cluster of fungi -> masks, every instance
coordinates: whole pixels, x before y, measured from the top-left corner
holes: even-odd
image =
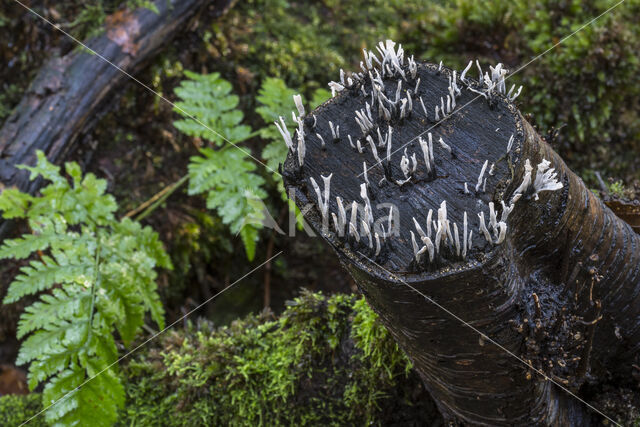
[[[297,126],[292,136],[282,118],[276,124],[289,150],[283,173],[286,181],[298,183],[306,199],[315,201],[322,234],[335,245],[347,247],[394,271],[428,271],[480,259],[490,248],[505,241],[508,231],[508,216],[523,195],[537,197],[539,192],[563,188],[548,160],[543,160],[534,169],[526,159],[526,172],[519,186],[510,194],[504,194],[505,184],[514,179],[512,161],[519,156],[523,132],[518,127],[512,102],[522,90],[506,89],[507,70],[500,64],[484,73],[476,60],[479,80],[468,77],[473,61],[460,73],[442,66],[416,62],[413,57],[406,57],[401,46],[388,39],[376,46],[379,56],[365,49],[360,72],[348,73],[340,70],[340,82],[329,82],[334,98],[307,115],[300,96],[293,97],[297,108],[291,113]],[[483,108],[467,111],[464,106],[479,97],[486,98],[484,108],[491,110],[491,114],[483,114]],[[496,103],[498,96],[510,102]]]
[[[401,46],[389,40],[376,46],[376,52],[366,50],[358,72],[340,72],[340,80],[329,84],[334,96],[311,112],[306,112],[300,97],[295,96],[294,129],[288,129],[283,118],[277,124],[289,151],[280,169],[287,191],[313,229],[329,243],[363,295],[410,360],[447,421],[486,425],[588,424],[590,414],[575,394],[587,381],[616,378],[623,382],[630,378],[631,366],[640,364],[640,327],[637,302],[640,291],[640,240],[629,225],[618,219],[582,182],[524,118],[513,103],[522,89],[507,88],[508,72],[501,63],[484,71],[476,60],[460,72],[406,56]]]

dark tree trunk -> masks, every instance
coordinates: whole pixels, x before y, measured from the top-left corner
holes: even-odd
[[[53,58],[44,65],[19,104],[0,130],[0,188],[15,186],[24,191],[35,192],[39,186],[39,181],[29,182],[27,172],[16,169],[19,164],[35,164],[35,150],[43,150],[51,161],[58,162],[63,160],[81,136],[91,130],[101,114],[105,113],[110,99],[129,77],[102,58],[106,59],[129,74],[134,74],[144,67],[209,2],[202,0],[157,0],[155,3],[159,13],[143,8],[134,12],[114,15],[108,22],[104,34],[87,42],[89,47],[104,58],[94,55],[79,48],[64,56]],[[217,0],[210,5],[213,15],[221,14],[231,5],[231,0]],[[0,226],[0,238],[4,236],[7,227],[6,223]]]
[[[473,80],[460,81],[452,71],[421,63],[414,78],[405,62],[402,97],[413,97],[411,116],[400,119],[392,105],[400,76],[384,76],[384,92],[389,101],[371,101],[372,82],[368,75],[314,111],[315,119],[305,118],[303,124],[306,153],[303,166],[299,167],[297,138],[282,169],[286,185],[304,213],[308,204],[318,205],[318,196],[309,178],[314,178],[323,193],[323,176],[331,175],[330,198],[324,221],[320,208],[307,209],[306,220],[329,242],[387,328],[412,361],[446,418],[454,422],[490,425],[588,425],[594,418],[587,406],[555,384],[577,393],[584,382],[629,381],[640,350],[640,237],[596,198],[524,119],[503,91],[495,89],[486,98],[472,101],[483,88]],[[437,224],[424,222],[430,208],[433,215],[446,199],[449,225],[462,233],[465,211],[473,237],[465,259],[457,253],[453,228],[450,237],[444,232],[439,251],[430,262],[428,250],[415,259],[410,230],[419,238],[413,216],[425,231],[433,225],[429,240],[435,244]],[[385,218],[389,209],[375,209],[376,203],[393,203],[396,207],[392,229],[398,232],[383,241],[378,256],[360,220],[367,221],[360,185],[364,182],[363,161],[369,166],[367,192],[373,207],[372,233],[390,232]],[[500,228],[489,228],[491,243],[479,229],[479,212],[490,218],[489,203],[494,203],[500,219],[503,200],[508,208],[516,192],[522,193],[505,222],[506,238],[499,240]],[[383,165],[377,164],[370,146],[354,118],[356,109],[366,113],[366,101],[370,104],[375,127],[369,132],[378,146],[377,127],[384,139],[377,149]],[[354,201],[360,202],[357,223],[358,237],[343,233],[336,196],[340,196],[347,207]],[[433,111],[448,94],[448,79],[452,76],[461,90],[451,116],[438,124]],[[534,193],[543,183],[536,184],[537,166],[547,159],[563,187]],[[429,174],[417,136],[427,131],[434,134],[434,164]],[[406,143],[408,159],[415,153],[419,163],[408,184],[398,185],[405,177],[399,166]],[[388,126],[393,126],[391,163],[385,160]],[[533,166],[532,183],[522,188],[527,160]],[[489,166],[476,191],[476,183],[485,160],[496,165],[488,175]],[[347,135],[361,140],[363,154],[350,147]],[[380,103],[392,113],[390,121],[379,115]],[[328,122],[340,127],[340,138],[334,139]],[[440,138],[453,149],[451,153],[435,141]],[[495,346],[469,325],[504,347]],[[509,154],[506,149],[511,134],[515,137]],[[425,102],[427,118],[420,103],[420,96]],[[446,312],[427,299],[431,299],[452,313]],[[323,149],[317,133],[327,144]],[[336,213],[337,226],[330,213]]]

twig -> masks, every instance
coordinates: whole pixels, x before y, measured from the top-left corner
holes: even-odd
[[[101,245],[98,239],[94,263],[94,274],[91,289],[91,302],[89,314],[88,319],[88,323],[87,328],[88,328],[86,344],[84,345],[89,345],[92,337],[92,324],[94,316],[95,300],[96,294],[96,290],[99,284],[100,278],[100,274],[99,270],[100,266],[100,257]]]
[[[270,292],[271,276],[271,263],[270,261],[265,265],[264,286],[264,290],[263,305],[265,309],[270,307],[270,298],[271,290]],[[266,256],[267,260],[271,258],[273,250],[275,233],[272,232],[267,248]]]
[[[597,172],[596,170],[595,174],[601,188],[601,191],[608,195],[609,194],[609,190],[602,178],[598,170]]]
[[[595,303],[596,307],[596,312],[595,317],[592,321],[588,323],[587,334],[588,334],[580,361],[576,371],[577,373],[577,378],[582,378],[586,375],[589,365],[590,355],[593,345],[593,341],[595,332],[595,328],[598,321],[602,319],[601,312],[602,307],[601,303],[598,299]]]
[[[160,204],[188,180],[188,175],[185,175],[178,181],[164,188],[149,199],[134,209],[128,212],[124,216],[124,218],[129,218],[140,213],[135,219],[139,221],[147,216]]]
[[[271,284],[271,274],[272,268],[271,261],[268,261],[265,265],[264,285],[264,289],[263,304],[264,308],[270,308]],[[275,240],[275,230],[272,231],[267,247],[266,259],[270,260],[272,256]],[[288,205],[285,205],[281,210],[279,217],[278,222],[281,222],[288,210]]]

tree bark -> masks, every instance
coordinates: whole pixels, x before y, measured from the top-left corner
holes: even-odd
[[[413,363],[447,420],[478,425],[587,425],[597,419],[588,407],[554,383],[578,394],[582,384],[615,381],[621,385],[630,382],[633,363],[638,364],[640,349],[640,237],[596,198],[520,114],[505,93],[483,91],[481,84],[467,78],[465,84],[451,70],[421,63],[414,78],[405,64],[402,96],[412,97],[413,107],[409,117],[385,119],[380,104],[391,110],[400,76],[383,75],[383,92],[390,101],[373,100],[371,76],[354,77],[357,82],[305,117],[302,126],[306,150],[302,167],[299,160],[298,130],[282,171],[287,188],[313,228],[331,245],[369,303]],[[427,251],[416,261],[410,231],[419,236],[414,217],[435,245],[437,224],[424,222],[428,209],[439,209],[446,200],[449,225],[462,229],[465,211],[474,234],[466,258],[457,253],[454,234],[443,231],[440,249],[430,261]],[[374,209],[371,231],[380,234],[397,231],[385,240],[377,256],[361,220],[368,221],[362,192],[364,160],[370,168],[365,186],[372,203],[393,203],[395,220],[385,228],[384,210]],[[499,230],[490,231],[491,243],[479,228],[478,212],[490,217],[489,203],[493,203],[500,218],[502,200],[508,208],[516,192],[520,193],[506,222],[506,237],[497,245]],[[532,181],[543,172],[535,170],[545,160],[550,161],[563,188],[536,193],[535,181],[522,188],[527,161],[533,166]],[[443,121],[435,120],[434,109],[448,96],[451,77],[462,89],[452,113]],[[349,207],[352,200],[360,203],[356,225],[358,236],[342,227],[336,195]],[[354,117],[357,109],[365,113],[369,102],[375,127],[367,132],[378,147],[381,166]],[[417,135],[433,133],[435,161],[428,173]],[[420,160],[408,183],[399,185],[405,178],[400,162],[405,153],[408,161],[414,152]],[[393,146],[390,161],[384,160],[389,126],[393,127]],[[330,175],[330,199],[325,202],[322,176]],[[496,166],[485,170],[486,183],[478,177],[485,161]],[[362,151],[351,147],[347,135],[361,141]],[[460,318],[455,318],[416,292],[420,292]],[[334,139],[329,123],[340,128],[340,136]],[[493,345],[469,325],[504,347]],[[441,136],[452,152],[436,142]],[[506,149],[510,135],[514,137],[510,153]],[[321,195],[309,180],[316,179]],[[477,98],[482,90],[490,100]],[[420,102],[421,97],[426,107],[426,117]],[[323,216],[321,204],[328,205]]]
[[[35,192],[40,187],[40,181],[29,181],[27,172],[16,169],[19,164],[35,164],[35,150],[43,150],[52,162],[62,161],[82,135],[90,131],[101,115],[106,112],[110,98],[129,78],[122,70],[132,75],[140,70],[199,13],[208,2],[203,0],[157,0],[155,4],[159,13],[143,8],[131,13],[119,11],[108,19],[104,34],[87,42],[87,46],[99,54],[102,58],[79,48],[64,56],[50,59],[42,68],[19,104],[0,130],[0,188],[15,186],[23,191]],[[214,15],[220,15],[231,5],[231,0],[217,0],[210,6]],[[0,239],[6,234],[8,222],[0,225]]]

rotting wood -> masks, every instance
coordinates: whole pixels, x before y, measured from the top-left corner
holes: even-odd
[[[361,73],[341,73],[341,81],[329,83],[337,95],[307,115],[298,106],[299,125],[293,134],[281,129],[290,152],[282,168],[285,185],[310,224],[331,245],[371,305],[417,369],[448,421],[485,425],[586,425],[599,420],[589,408],[556,384],[576,393],[586,381],[628,383],[640,355],[640,237],[587,189],[584,184],[521,115],[513,103],[515,90],[507,91],[502,67],[491,68],[481,81],[469,78],[469,67],[460,74],[441,65],[414,63],[390,42],[379,46],[380,57],[374,58],[366,51]],[[426,300],[413,287],[505,347],[495,346],[466,325]]]

